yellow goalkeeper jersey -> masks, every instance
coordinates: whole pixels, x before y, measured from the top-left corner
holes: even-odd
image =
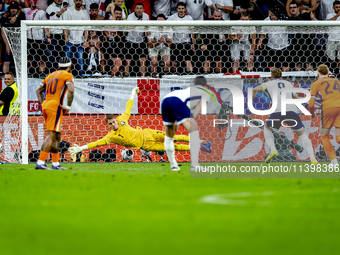
[[[103,138],[107,144],[110,143],[114,143],[127,147],[134,149],[140,149],[143,144],[143,139],[142,130],[141,128],[137,126],[136,128],[131,127],[128,122],[133,103],[133,100],[128,100],[124,113],[118,117],[117,118],[119,124],[119,128],[115,131],[113,130],[110,132]]]
[[[117,118],[119,126],[118,130],[109,132],[105,137],[97,141],[88,144],[88,148],[91,149],[98,146],[113,143],[134,149],[138,149],[142,147],[143,143],[143,138],[142,129],[139,127],[134,128],[129,125],[128,122],[133,103],[133,100],[128,100],[124,113]]]

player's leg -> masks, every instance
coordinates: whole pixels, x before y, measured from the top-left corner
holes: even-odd
[[[164,140],[164,147],[169,159],[171,167],[171,170],[176,171],[180,170],[176,161],[175,156],[175,155],[174,136],[177,130],[177,126],[173,124],[171,125],[167,125],[165,126],[165,130],[166,134]]]
[[[176,171],[180,170],[177,163],[175,158],[175,154],[174,137],[177,130],[176,119],[175,114],[174,116],[172,107],[176,106],[176,102],[173,100],[177,100],[177,98],[166,98],[162,101],[161,106],[161,110],[163,122],[165,128],[164,147],[170,162],[171,170]]]
[[[56,135],[54,140],[52,144],[51,152],[52,158],[52,169],[57,170],[65,170],[67,169],[61,166],[60,167],[59,158],[59,146],[61,139],[61,134],[60,132],[56,132]]]
[[[323,147],[326,153],[329,157],[331,161],[331,162],[330,166],[333,167],[338,165],[338,160],[337,162],[335,151],[333,146],[330,141],[329,136],[330,129],[326,128],[320,128],[320,134]]]
[[[183,123],[182,124],[185,129],[186,129],[189,134],[190,138],[190,146],[191,164],[191,168],[197,169],[196,168],[196,167],[200,167],[198,159],[199,156],[200,146],[201,141],[199,135],[198,127],[196,122],[195,119],[191,118],[189,118]]]
[[[333,123],[337,125],[339,124],[339,120],[337,116],[338,114],[338,109],[336,108],[328,108],[330,109],[323,110],[321,114],[322,114],[320,122],[320,133],[322,144],[326,153],[329,157],[331,161],[330,167],[338,166],[338,162],[336,158],[336,156],[334,148],[330,141],[329,137],[330,129],[332,128],[333,124]]]
[[[281,113],[274,113],[270,115],[264,127],[264,131],[265,143],[269,146],[270,150],[270,152],[268,156],[265,160],[266,163],[270,163],[278,154],[278,152],[276,148],[274,140],[274,136],[272,130],[278,130],[280,127],[281,123],[280,121],[276,121],[280,118]]]
[[[302,141],[303,147],[307,152],[307,153],[309,156],[312,164],[318,164],[318,162],[315,157],[313,147],[311,141],[308,136],[305,132],[305,131],[304,127],[302,130],[296,131],[296,134],[300,137],[298,138]]]
[[[264,130],[265,143],[269,146],[270,150],[270,152],[267,158],[265,159],[265,163],[270,163],[278,154],[278,150],[277,152],[276,147],[274,141],[274,136],[272,132],[272,129],[265,125]]]
[[[51,150],[53,142],[55,138],[55,132],[50,130],[47,131],[47,136],[41,148],[40,154],[35,169],[52,170],[46,166],[45,162],[47,159]]]
[[[311,141],[308,136],[305,132],[305,128],[303,124],[299,115],[294,112],[290,111],[288,111],[286,117],[286,119],[291,119],[286,121],[285,120],[286,125],[290,126],[296,133],[301,141],[303,145],[303,147],[306,151],[310,158],[312,164],[318,164],[318,161],[316,160],[313,148]]]

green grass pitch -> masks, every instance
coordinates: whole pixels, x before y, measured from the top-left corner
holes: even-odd
[[[170,172],[168,163],[141,163],[81,164],[71,163],[62,165],[68,167],[68,171],[42,171],[34,170],[34,165],[0,165],[0,255],[31,255],[49,254],[53,255],[96,254],[227,254],[337,254],[340,249],[340,179],[200,179],[190,178],[189,164],[182,164],[180,172]],[[202,197],[223,193],[233,203],[221,204],[202,203]]]

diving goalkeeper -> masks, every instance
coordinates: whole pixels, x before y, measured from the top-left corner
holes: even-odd
[[[143,129],[139,127],[134,128],[129,125],[128,122],[130,116],[130,112],[132,108],[134,98],[139,91],[139,87],[135,87],[132,91],[131,95],[127,103],[126,108],[123,114],[116,118],[114,115],[108,115],[105,120],[108,126],[111,130],[105,137],[99,140],[80,147],[74,143],[74,146],[69,149],[70,154],[72,156],[82,151],[94,148],[98,146],[105,145],[111,143],[115,143],[119,145],[133,149],[142,149],[146,151],[158,151],[165,150],[164,145],[165,132],[157,130],[149,129]],[[189,142],[189,136],[183,135],[178,135],[174,137],[174,142]],[[175,144],[175,150],[180,151],[189,151],[189,145],[183,144]],[[202,145],[202,149],[209,152],[210,148],[206,148],[206,146]]]

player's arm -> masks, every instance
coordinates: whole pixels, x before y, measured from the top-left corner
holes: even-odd
[[[254,100],[254,99],[259,91],[260,92],[261,92],[265,90],[265,85],[263,84],[264,85],[260,85],[254,88],[252,94],[252,100]]]
[[[41,105],[42,105],[44,100],[43,95],[44,90],[45,92],[46,84],[44,82],[46,81],[44,80],[40,85],[38,89],[36,90],[36,94],[39,102],[40,104]]]
[[[70,148],[69,149],[70,155],[72,156],[82,151],[94,148],[98,146],[105,145],[109,143],[105,136],[104,138],[101,139],[95,142],[92,142],[90,143],[79,147],[78,145],[74,144],[74,146]]]
[[[317,92],[318,94],[318,89],[317,84],[313,83],[312,82],[311,89],[311,99],[309,101],[308,107],[308,111],[312,114],[312,118],[316,117],[315,116],[315,110],[314,106],[316,98]]]
[[[124,112],[120,117],[122,120],[127,121],[129,119],[131,110],[133,105],[133,100],[135,96],[139,93],[139,89],[140,88],[136,87],[134,88],[133,88],[129,99],[126,105],[126,108]]]
[[[73,103],[74,93],[74,83],[69,81],[69,82],[66,83],[67,89],[68,87],[67,102],[67,106],[64,106],[62,107],[66,113],[71,109],[72,101]]]
[[[196,106],[194,109],[193,116],[194,120],[201,112],[202,104],[202,99]]]

